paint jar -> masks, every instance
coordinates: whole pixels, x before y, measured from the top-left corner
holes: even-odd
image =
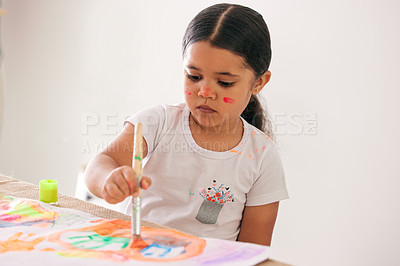
[[[217,222],[218,216],[221,210],[224,205],[219,203],[206,200],[205,199],[199,209],[196,219],[197,220],[204,224],[214,224]]]
[[[40,181],[39,194],[39,200],[46,203],[54,203],[54,204],[58,202],[58,182],[55,180],[49,179],[45,179]]]

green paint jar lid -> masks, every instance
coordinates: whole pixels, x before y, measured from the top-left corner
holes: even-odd
[[[58,200],[58,182],[55,180],[49,179],[45,179],[40,181],[39,196],[39,200],[46,203],[56,203]]]

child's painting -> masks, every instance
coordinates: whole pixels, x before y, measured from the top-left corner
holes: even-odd
[[[112,220],[102,219],[79,211],[55,207],[48,204],[32,200],[7,197],[1,197],[0,202],[0,261],[5,265],[22,265],[28,262],[29,265],[41,265],[54,262],[58,265],[116,265],[134,262],[137,265],[169,264],[174,265],[221,265],[225,264],[234,265],[253,265],[268,258],[268,247],[245,243],[207,238],[199,238],[170,229],[158,229],[142,227],[142,237],[148,246],[134,249],[128,247],[131,235],[131,227],[130,222],[119,220]]]

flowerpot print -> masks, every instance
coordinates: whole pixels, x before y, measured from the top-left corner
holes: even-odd
[[[199,209],[196,219],[200,222],[206,224],[214,224],[217,222],[219,214],[222,208],[227,201],[234,201],[233,195],[228,187],[224,186],[224,184],[218,185],[216,180],[213,180],[212,186],[202,190],[199,194],[204,200]]]
[[[201,223],[208,224],[215,224],[217,220],[219,213],[224,205],[216,202],[212,202],[207,200],[204,200],[200,208],[196,217],[196,220],[200,221]]]

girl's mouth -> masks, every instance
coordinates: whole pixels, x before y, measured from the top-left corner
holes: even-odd
[[[216,112],[215,110],[210,107],[206,105],[200,105],[202,106],[198,106],[197,109],[199,109],[201,112],[206,113],[212,113]]]

